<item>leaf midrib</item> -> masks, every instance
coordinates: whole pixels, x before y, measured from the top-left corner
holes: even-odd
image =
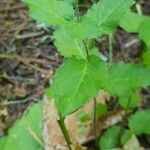
[[[75,40],[73,40],[75,44],[77,49],[80,54],[79,56],[82,56],[80,57],[85,58],[84,54],[84,50],[86,49],[84,49],[79,46],[79,42],[78,41],[74,39]]]
[[[105,23],[106,19],[109,18],[112,13],[116,11],[116,8],[117,10],[119,6],[120,8],[120,5],[125,1],[123,0],[122,2],[117,5],[116,6],[113,10],[112,8],[112,11],[105,17],[103,21],[99,26],[104,23]]]
[[[55,13],[51,11],[50,10],[52,9],[49,10],[43,7],[36,4],[37,3],[30,2],[30,4],[35,5],[33,6],[39,7],[49,13],[59,18],[63,21],[66,22],[66,21],[62,16],[58,15]]]
[[[83,73],[83,74],[80,81],[78,85],[75,93],[72,97],[72,99],[75,99],[76,96],[83,81],[83,79],[85,76],[87,72],[88,62],[86,62],[85,67]],[[70,106],[66,109],[70,110],[70,109],[72,106],[73,105],[68,105]],[[68,112],[67,110],[66,112]]]

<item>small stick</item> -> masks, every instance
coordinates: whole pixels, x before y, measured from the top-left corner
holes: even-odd
[[[3,58],[8,59],[16,59],[28,66],[33,69],[48,75],[49,73],[47,71],[36,66],[31,64],[28,60],[28,59],[20,57],[21,56],[15,55],[10,55],[4,54],[0,54],[0,58],[5,59]],[[30,59],[30,61],[31,61],[31,60]]]
[[[0,8],[0,12],[6,11],[10,11],[22,8],[26,8],[26,6],[25,5],[15,4],[14,6],[6,7],[7,8],[1,7]]]
[[[12,105],[25,103],[31,101],[28,99],[24,99],[26,100],[22,100],[18,101],[20,100],[7,102],[0,103],[0,106],[5,106]]]
[[[41,32],[31,33],[27,33],[23,35],[18,35],[17,34],[16,39],[20,40],[18,39],[25,39],[35,37],[40,36],[44,34],[44,31],[39,31]]]

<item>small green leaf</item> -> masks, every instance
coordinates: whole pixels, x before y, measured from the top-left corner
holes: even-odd
[[[129,140],[124,144],[123,149],[124,150],[143,150],[143,147],[140,146],[140,143],[137,138],[134,134],[132,134]]]
[[[101,104],[97,104],[96,107],[96,117],[99,117],[103,115],[107,112],[107,105]]]
[[[71,58],[66,61],[56,72],[53,78],[51,88],[56,105],[62,117],[63,117],[75,111],[82,106],[91,98],[97,95],[100,88],[100,84],[105,76],[105,70],[106,68],[105,63],[101,62],[99,58],[93,55],[89,56],[87,60],[78,60],[75,58]]]
[[[150,18],[149,20],[143,21],[140,25],[139,29],[138,30],[140,38],[146,43],[146,45],[150,47]]]
[[[75,1],[76,0],[62,0],[70,4],[73,4]]]
[[[143,61],[145,65],[149,68],[150,68],[150,48],[148,47],[147,46],[146,51],[143,55]]]
[[[145,110],[137,112],[130,117],[129,122],[129,126],[133,133],[137,135],[145,134],[149,134],[150,136],[150,125],[149,127],[150,121],[150,109],[146,109],[148,110]]]
[[[64,26],[58,30],[57,29],[54,33],[55,43],[54,41],[55,46],[59,49],[58,50],[61,54],[62,55],[66,57],[69,57],[76,56],[76,58],[81,59],[86,59],[87,57],[85,46],[82,40],[81,40],[77,38],[72,37],[70,34],[67,26]]]
[[[90,39],[94,38],[98,36],[99,31],[98,27],[94,21],[93,23],[93,20],[87,17],[81,17],[80,22],[75,21],[77,20],[71,22],[71,20],[68,24],[68,28],[67,26],[68,31],[72,37],[80,39]]]
[[[35,140],[33,136],[30,132],[32,130],[38,138],[42,141],[42,104],[41,102],[37,104],[30,109],[29,113],[25,116],[12,127],[9,132],[8,137],[7,135],[4,139],[0,140],[0,149],[3,150],[39,150],[44,150],[44,148],[39,143]]]
[[[122,27],[126,32],[134,32],[134,33],[138,32],[139,27],[144,20],[147,21],[145,20],[150,20],[150,18],[146,16],[140,15],[136,13],[129,11],[129,13],[128,11],[122,19],[121,19],[119,24],[121,28]]]
[[[99,148],[102,150],[109,150],[117,147],[119,135],[120,134],[120,130],[121,130],[119,126],[114,126],[106,130],[100,139],[99,144]]]
[[[131,92],[131,90],[128,94],[128,98],[126,94],[125,95],[125,96],[120,97],[119,102],[119,103],[123,108],[127,109],[131,109],[137,107],[137,106],[139,103],[139,96],[138,92],[134,91]]]
[[[125,130],[121,136],[120,143],[121,141],[122,146],[131,138],[132,134],[133,133],[129,130]]]
[[[130,7],[134,4],[134,1],[132,0],[102,0],[98,2],[99,3],[93,5],[88,11],[86,16],[90,18],[96,23],[99,28],[99,34],[101,35],[106,33],[110,33],[114,31],[117,26],[119,22],[119,21]]]
[[[82,123],[84,123],[88,121],[91,121],[92,118],[90,113],[82,112],[80,112],[78,116],[78,120]]]
[[[56,26],[60,26],[60,25],[65,23],[69,20],[72,20],[74,17],[74,12],[73,7],[66,2],[65,1],[53,0],[21,0],[29,6],[30,13],[33,18],[42,23],[44,23],[48,25]]]
[[[106,80],[103,80],[103,86],[104,90],[108,91],[111,95],[114,95],[119,96],[119,103],[123,105],[122,106],[126,108],[128,104],[128,100],[130,99],[131,101],[134,100],[132,101],[134,102],[130,102],[129,106],[134,106],[138,100],[137,98],[137,94],[136,90],[141,87],[146,87],[150,85],[150,70],[141,65],[133,64],[135,63],[130,63],[126,64],[122,62],[118,62],[120,63],[113,64],[109,70],[108,68],[108,75]],[[120,101],[123,100],[123,102]]]

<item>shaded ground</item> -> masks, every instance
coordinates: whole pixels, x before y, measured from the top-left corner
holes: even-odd
[[[23,4],[17,0],[1,0],[0,3],[0,136],[2,136],[5,132],[23,113],[30,106],[37,101],[41,100],[43,96],[45,88],[49,83],[49,80],[53,72],[61,63],[61,59],[53,45],[52,30],[41,24],[39,25],[35,24],[35,22],[28,17],[28,12],[24,4]],[[137,35],[133,34],[128,34],[120,29],[116,32],[113,43],[114,45],[114,60],[123,60],[127,62],[132,61],[140,61],[140,55],[143,46],[139,39]],[[102,44],[97,44],[103,54],[107,57],[108,55],[108,43],[107,37],[104,37]],[[150,0],[145,0],[142,5],[144,15],[150,15]],[[143,90],[144,95],[150,100],[150,90]],[[147,101],[144,107],[149,107],[150,105]],[[144,136],[142,140],[146,138],[146,142],[150,140],[145,137]]]
[[[24,111],[29,106],[33,103],[41,99],[44,93],[45,86],[49,83],[49,79],[51,75],[53,70],[58,67],[59,61],[59,57],[51,43],[52,40],[51,35],[51,30],[47,29],[44,25],[36,25],[28,16],[25,6],[21,3],[15,0],[1,0],[0,3],[0,65],[0,108],[1,106],[0,115],[0,135],[2,135],[4,130],[8,128],[17,118],[21,116]]]

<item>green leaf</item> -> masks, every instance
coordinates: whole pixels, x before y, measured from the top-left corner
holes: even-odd
[[[109,150],[117,147],[118,140],[120,132],[120,130],[121,130],[119,126],[114,126],[106,130],[100,139],[99,144],[99,148],[102,150]]]
[[[122,18],[125,13],[134,3],[134,1],[132,0],[102,0],[95,4],[93,5],[91,9],[89,9],[86,16],[90,18],[96,23],[99,28],[99,34],[101,35],[106,33],[110,33],[114,31],[118,24],[120,19]]]
[[[146,45],[150,47],[150,18],[149,20],[143,21],[140,25],[140,26],[138,30],[140,38],[146,43]]]
[[[150,68],[150,48],[148,47],[147,46],[146,51],[143,55],[143,61],[145,65],[149,68]]]
[[[73,112],[86,103],[90,98],[95,96],[100,88],[101,88],[107,91],[112,95],[119,97],[119,103],[125,108],[132,108],[136,106],[138,102],[138,95],[137,90],[141,87],[147,87],[150,83],[150,70],[146,68],[141,65],[139,65],[132,63],[124,64],[126,63],[121,62],[113,64],[110,68],[107,63],[101,62],[98,57],[94,56],[90,56],[87,60],[78,60],[75,58],[71,58],[64,63],[61,67],[56,73],[53,79],[52,87],[51,91],[54,98],[59,111],[62,116],[65,116]]]
[[[68,26],[64,26],[58,30],[57,29],[54,33],[55,43],[54,41],[55,46],[59,49],[58,50],[61,54],[62,55],[66,57],[70,57],[75,56],[79,59],[86,59],[87,57],[86,51],[83,41],[77,38],[72,37],[69,32],[68,30]]]
[[[99,57],[94,56],[90,55],[87,60],[78,60],[75,58],[71,58],[66,61],[56,72],[53,78],[51,88],[56,105],[61,116],[63,117],[75,111],[82,106],[91,98],[97,95],[100,88],[100,83],[102,78],[103,81],[103,78],[101,77],[105,77],[105,72],[106,64],[100,61]]]
[[[92,117],[90,113],[84,112],[80,112],[78,116],[78,120],[82,123],[84,123],[92,120]]]
[[[131,99],[136,98],[136,94],[137,94],[136,90],[141,87],[148,87],[146,86],[150,85],[150,70],[146,68],[141,65],[133,64],[135,63],[130,63],[126,64],[122,62],[118,62],[120,63],[113,64],[108,70],[108,73],[107,80],[103,80],[103,89],[107,91],[112,95],[120,96],[119,97],[120,102],[122,99],[128,101],[128,99]],[[121,101],[120,104],[124,104],[121,106],[125,106],[128,104],[124,102],[122,103]],[[133,104],[133,106],[135,102],[130,102],[130,104]],[[133,100],[135,101],[135,99]]]
[[[97,104],[96,107],[96,117],[99,117],[103,115],[107,112],[107,105],[101,104]]]
[[[80,39],[91,39],[97,37],[99,32],[98,26],[96,24],[92,19],[84,16],[85,17],[81,17],[80,22],[75,21],[77,20],[67,23],[69,24],[67,28],[68,30],[68,31],[72,37]]]
[[[76,0],[62,0],[70,4],[73,4],[75,1]]]
[[[124,144],[123,149],[124,150],[143,150],[144,148],[140,146],[140,142],[139,142],[137,137],[133,134],[132,134],[129,140]]]
[[[148,110],[145,110],[137,112],[130,117],[129,122],[129,126],[133,133],[137,135],[145,134],[149,134],[150,136],[150,125],[149,127],[150,121],[150,109],[146,109]]]
[[[29,6],[30,13],[33,18],[42,23],[46,23],[48,25],[56,26],[60,26],[60,25],[65,23],[69,20],[73,19],[74,17],[74,11],[72,6],[66,2],[65,1],[53,0],[21,0]]]
[[[150,17],[145,17],[147,16],[140,15],[136,13],[129,11],[129,13],[128,11],[122,19],[121,19],[119,24],[121,28],[122,27],[126,32],[138,32],[138,30],[140,26],[143,21],[150,20]]]
[[[122,146],[131,138],[132,134],[133,133],[129,130],[125,130],[121,136],[120,143],[121,141]]]
[[[140,99],[139,94],[136,90],[135,93],[133,90],[131,93],[131,90],[128,94],[128,98],[127,96],[124,96],[120,97],[119,102],[119,103],[123,108],[127,109],[131,109],[137,107],[137,104],[138,106]]]
[[[40,139],[42,139],[42,104],[41,102],[37,104],[30,109],[29,113],[25,116],[12,127],[9,132],[8,136],[0,140],[0,149],[3,150],[28,150],[26,149],[33,150],[44,150],[44,149],[34,138],[30,131],[34,132],[36,136]]]

